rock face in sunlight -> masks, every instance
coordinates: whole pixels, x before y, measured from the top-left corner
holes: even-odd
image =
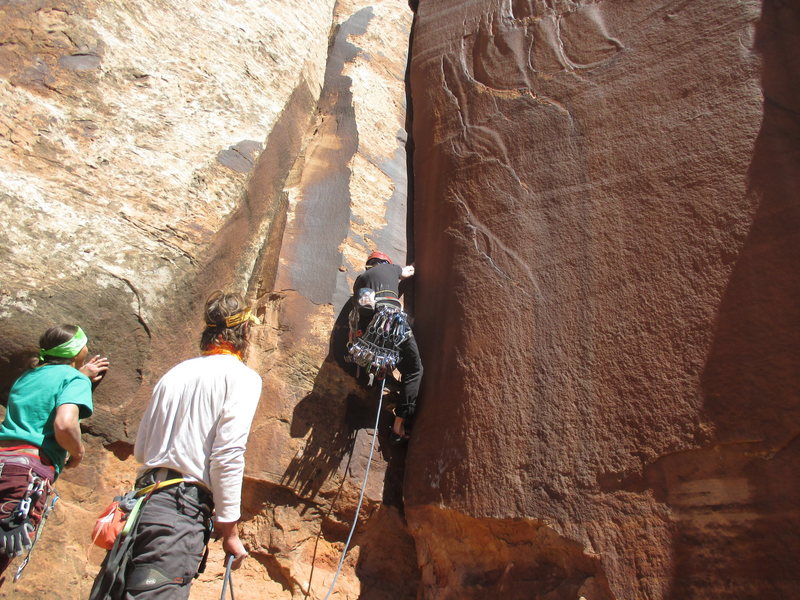
[[[246,507],[257,516],[257,528],[270,527],[270,537],[253,535],[255,555],[267,565],[270,575],[295,594],[309,590],[322,599],[334,574],[350,526],[365,472],[376,414],[378,388],[361,388],[343,364],[351,288],[370,251],[379,247],[400,263],[406,256],[405,70],[411,14],[404,2],[341,2],[334,13],[335,27],[316,118],[312,126],[314,133],[291,169],[285,189],[286,223],[277,266],[266,266],[257,295],[265,302],[273,333],[259,346],[260,362],[268,367],[258,422],[253,429],[250,456],[257,456],[248,472],[256,485]],[[366,489],[364,534],[357,534],[345,565],[348,572],[335,587],[347,598],[415,598],[418,579],[414,546],[401,517],[403,447],[390,443],[390,413],[382,414],[378,446]]]
[[[91,351],[109,356],[113,368],[95,393],[96,414],[83,425],[88,457],[56,482],[62,498],[20,584],[0,586],[0,598],[86,598],[104,554],[88,542],[94,519],[116,494],[131,487],[137,466],[131,455],[139,419],[157,378],[178,361],[196,355],[205,297],[217,287],[244,292],[262,320],[245,360],[263,376],[264,388],[248,446],[241,531],[251,556],[234,577],[237,597],[283,600],[323,599],[335,575],[369,463],[371,471],[355,535],[332,597],[342,600],[630,600],[785,600],[796,596],[796,558],[800,553],[800,268],[800,8],[785,0],[680,2],[639,0],[347,0],[173,1],[0,0],[0,330],[0,404],[33,352],[40,333],[55,323],[78,322],[89,333]],[[372,249],[417,267],[406,297],[425,366],[418,418],[408,445],[389,441],[390,412],[380,412],[372,461],[378,389],[360,384],[344,357],[351,286]],[[193,600],[219,598],[224,556],[214,541],[207,571],[194,583]]]
[[[138,420],[155,380],[175,362],[196,354],[204,299],[212,289],[223,287],[245,292],[265,319],[247,361],[263,375],[265,386],[247,457],[243,532],[253,557],[237,576],[237,594],[291,599],[311,588],[316,597],[330,583],[355,507],[369,449],[376,391],[361,389],[329,353],[334,326],[365,253],[379,245],[401,262],[406,250],[405,67],[412,13],[404,1],[271,0],[237,3],[196,1],[116,3],[37,0],[33,2],[0,2],[0,182],[3,270],[0,315],[4,337],[0,366],[4,395],[46,327],[59,322],[81,322],[91,339],[91,350],[109,355],[113,369],[95,394],[96,414],[86,423],[89,452],[84,466],[60,478],[61,509],[50,523],[21,585],[0,591],[21,598],[44,597],[53,578],[65,583],[59,598],[86,598],[103,552],[86,550],[94,518],[117,492],[131,485],[136,467],[130,455]],[[336,589],[353,599],[363,592],[413,598],[417,581],[414,550],[399,513],[401,458],[382,435],[358,532]],[[207,571],[194,586],[193,598],[218,597],[222,556],[216,543]],[[397,545],[388,568],[384,540],[389,534]]]
[[[271,168],[278,177],[281,168],[272,164],[280,148],[284,179],[299,151],[323,84],[333,1],[241,3],[235,7],[196,2],[87,3],[68,1],[2,3],[2,81],[0,129],[4,282],[0,304],[0,318],[9,343],[2,351],[7,360],[25,349],[52,320],[84,322],[95,348],[109,353],[116,366],[108,379],[115,388],[113,403],[100,403],[100,413],[115,412],[164,366],[194,350],[201,303],[212,287],[247,283],[264,255],[263,245],[280,209],[280,198],[272,190],[243,203],[245,182]],[[115,437],[129,437],[135,424],[115,413],[105,429]],[[258,159],[271,142],[269,161]]]
[[[410,73],[413,112],[417,328],[423,357],[428,357],[421,412],[407,460],[405,509],[422,568],[423,598],[527,598],[607,600],[614,598],[784,598],[796,595],[795,558],[800,548],[797,459],[800,448],[798,267],[800,152],[798,145],[800,12],[787,2],[546,2],[542,0],[419,1],[416,15]]]

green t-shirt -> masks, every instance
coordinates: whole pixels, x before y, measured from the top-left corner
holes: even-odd
[[[69,365],[57,364],[43,366],[27,371],[15,382],[10,391],[5,419],[0,427],[0,439],[12,439],[21,440],[39,447],[52,462],[56,470],[56,475],[60,474],[66,459],[66,450],[57,443],[54,432],[54,421],[57,408],[64,404],[74,404],[78,406],[80,419],[89,417],[93,411],[91,382],[87,376]]]

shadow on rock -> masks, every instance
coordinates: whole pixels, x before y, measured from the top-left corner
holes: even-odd
[[[673,475],[685,491],[672,496],[692,500],[676,507],[681,518],[675,536],[674,580],[668,598],[675,600],[696,596],[724,582],[716,597],[776,599],[797,596],[797,556],[800,551],[800,479],[797,463],[800,453],[800,404],[797,391],[800,387],[800,304],[800,260],[800,208],[797,191],[800,187],[800,103],[797,40],[800,33],[800,10],[791,4],[774,0],[766,2],[756,30],[756,47],[762,59],[763,121],[753,149],[748,192],[757,206],[747,238],[739,254],[718,313],[715,335],[702,378],[706,415],[713,424],[718,443]]]
[[[330,337],[329,353],[315,379],[312,391],[295,406],[289,431],[293,438],[306,437],[305,447],[292,458],[280,482],[306,498],[317,496],[336,471],[342,479],[352,477],[354,485],[359,485],[363,478],[377,414],[380,385],[367,386],[366,377],[357,377],[356,366],[345,362],[349,314],[353,302],[349,299],[339,313]],[[383,470],[384,483],[382,497],[384,503],[400,507],[402,503],[402,486],[405,446],[392,443],[390,431],[392,416],[388,410],[382,410],[379,419],[376,451],[383,459],[379,463],[374,456],[370,482],[378,480]],[[384,407],[392,405],[391,394],[385,394]],[[366,435],[358,435],[363,430]]]

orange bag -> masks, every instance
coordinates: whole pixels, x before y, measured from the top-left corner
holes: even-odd
[[[92,540],[94,544],[107,550],[111,550],[120,534],[128,534],[124,526],[134,526],[138,519],[138,511],[142,504],[147,501],[155,491],[183,482],[184,478],[176,478],[168,480],[159,481],[146,487],[130,491],[121,496],[115,497],[112,502],[97,519],[92,534]]]
[[[119,505],[119,499],[115,499],[104,511],[97,519],[92,534],[92,540],[94,544],[107,550],[111,550],[117,537],[124,527],[126,514]]]

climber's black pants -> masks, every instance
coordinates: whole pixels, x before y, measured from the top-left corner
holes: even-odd
[[[399,345],[400,361],[397,367],[402,376],[402,382],[401,401],[395,411],[396,415],[403,418],[411,418],[414,414],[423,372],[423,368],[419,350],[414,336],[411,331],[408,339]]]

